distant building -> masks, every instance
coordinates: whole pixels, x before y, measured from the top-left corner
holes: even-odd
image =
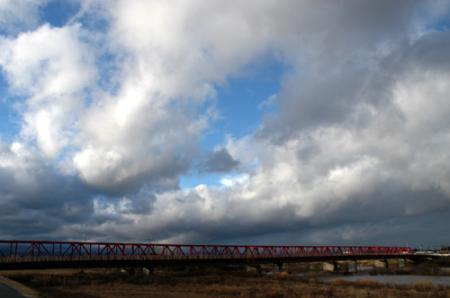
[[[445,246],[440,249],[440,253],[446,253],[446,254],[450,253],[450,246]]]

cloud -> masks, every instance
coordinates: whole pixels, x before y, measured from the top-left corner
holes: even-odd
[[[450,179],[448,150],[450,143],[450,105],[449,32],[432,28],[443,17],[439,10],[446,2],[370,1],[350,1],[338,4],[324,1],[267,1],[230,2],[221,1],[178,1],[176,5],[160,1],[112,1],[107,4],[85,5],[82,17],[59,29],[46,25],[13,37],[1,37],[0,64],[8,82],[9,92],[21,98],[18,108],[22,120],[22,131],[13,144],[3,144],[0,151],[0,203],[11,216],[6,226],[11,234],[59,237],[81,234],[84,239],[231,242],[360,243],[379,242],[402,244],[406,241],[442,241],[447,235],[442,228],[447,222],[450,205]],[[200,143],[212,120],[209,112],[218,98],[214,88],[245,72],[248,65],[260,62],[269,56],[288,66],[272,109],[255,132],[239,138],[231,137],[208,155],[200,167],[203,172],[223,173],[239,167],[240,177],[223,177],[221,186],[200,186],[180,189],[179,178],[196,166],[193,162],[201,154]],[[97,29],[82,23],[100,11],[108,26]],[[30,225],[30,218],[39,224],[25,231]],[[432,239],[428,236],[431,228],[437,231]]]
[[[23,118],[22,135],[26,138],[36,141],[42,152],[51,157],[57,156],[59,151],[70,145],[79,118],[85,103],[85,90],[95,78],[95,69],[92,65],[94,59],[87,44],[81,40],[83,33],[79,25],[75,25],[62,28],[53,28],[46,24],[33,31],[19,34],[16,38],[0,38],[0,45],[2,49],[0,56],[0,63],[6,76],[11,90],[13,94],[27,99],[21,110]]]
[[[57,233],[62,226],[88,220],[93,211],[90,200],[91,192],[75,177],[65,174],[55,167],[50,165],[36,152],[27,148],[23,144],[15,142],[9,146],[0,142],[0,210],[1,215],[0,226],[0,232],[3,238],[23,238],[42,237],[49,238],[55,233],[54,237],[62,237],[63,235]]]
[[[29,1],[23,0],[2,0],[0,3],[0,32],[4,31],[5,32],[15,33],[19,30],[24,29],[28,29],[33,26],[37,25],[39,18],[39,8],[47,3],[47,0],[33,0]]]
[[[205,161],[200,167],[202,172],[208,172],[212,173],[217,172],[228,172],[235,169],[239,166],[239,162],[233,158],[225,148],[223,148],[209,153]]]
[[[260,235],[292,232],[302,239],[312,239],[340,227],[345,231],[333,241],[364,242],[377,239],[362,235],[371,231],[370,225],[391,221],[413,221],[418,217],[448,209],[450,205],[446,169],[434,165],[447,163],[445,150],[449,125],[447,118],[448,71],[444,64],[433,63],[433,59],[447,61],[447,33],[430,32],[425,35],[415,35],[411,29],[415,21],[409,7],[397,7],[393,10],[405,9],[402,20],[392,15],[393,30],[372,30],[372,21],[381,17],[387,8],[382,5],[374,10],[366,7],[368,15],[357,22],[358,27],[346,22],[327,34],[340,36],[351,30],[352,41],[333,47],[331,53],[343,56],[334,62],[311,50],[310,59],[297,64],[299,72],[287,78],[284,89],[280,93],[280,114],[266,122],[258,134],[230,142],[225,149],[250,169],[256,167],[243,182],[220,188],[202,186],[191,190],[157,196],[154,213],[138,218],[141,227],[138,231],[150,234],[157,238],[217,240],[255,237]],[[314,34],[312,44],[320,50],[328,47]],[[421,47],[439,49],[437,55],[414,54],[428,52]],[[294,62],[296,58],[287,50],[285,55]],[[324,71],[322,79],[314,71]],[[131,227],[126,225],[116,228],[125,230]],[[355,56],[355,51],[362,51],[361,57]],[[444,235],[436,235],[436,238],[443,239]],[[345,19],[339,14],[337,21]],[[363,227],[358,232],[355,226]]]

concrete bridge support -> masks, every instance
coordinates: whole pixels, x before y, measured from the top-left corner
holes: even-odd
[[[357,260],[352,260],[350,261],[341,261],[339,262],[335,261],[331,263],[330,262],[326,262],[322,263],[322,271],[333,272],[350,273],[354,273],[358,272],[358,265],[359,265]]]
[[[253,264],[251,265],[247,265],[246,267],[246,271],[249,272],[256,272],[260,274],[261,274],[263,270],[261,265],[259,264]]]
[[[146,276],[148,276],[154,273],[152,272],[154,271],[153,268],[149,267],[151,268],[143,267],[142,270],[142,274]]]
[[[373,262],[373,266],[376,268],[386,268],[387,270],[388,266],[387,260],[383,259],[381,260],[376,260]]]
[[[327,262],[323,262],[325,263],[322,263],[322,270],[328,272],[335,272],[336,270],[336,264],[335,264],[336,262],[331,263]]]
[[[349,272],[357,273],[358,271],[358,262],[359,261],[355,260],[352,262],[351,263],[352,266],[349,266]]]
[[[282,272],[284,267],[283,264],[284,263],[274,263],[272,266],[272,270],[270,270],[274,273]]]

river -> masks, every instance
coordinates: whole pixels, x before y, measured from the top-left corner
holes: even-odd
[[[450,276],[438,276],[416,275],[387,275],[379,274],[381,275],[358,274],[353,275],[339,276],[332,276],[326,277],[320,280],[327,281],[343,280],[348,281],[356,281],[367,280],[382,283],[400,284],[405,285],[409,285],[424,282],[430,282],[435,285],[450,286]]]

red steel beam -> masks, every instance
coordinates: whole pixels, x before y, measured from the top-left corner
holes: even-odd
[[[49,261],[56,260],[127,260],[142,259],[147,260],[182,259],[246,259],[279,258],[325,257],[336,256],[350,256],[403,255],[412,253],[412,248],[408,247],[362,246],[273,246],[227,245],[206,245],[172,244],[129,243],[88,242],[54,241],[0,240],[0,261],[7,262]]]

